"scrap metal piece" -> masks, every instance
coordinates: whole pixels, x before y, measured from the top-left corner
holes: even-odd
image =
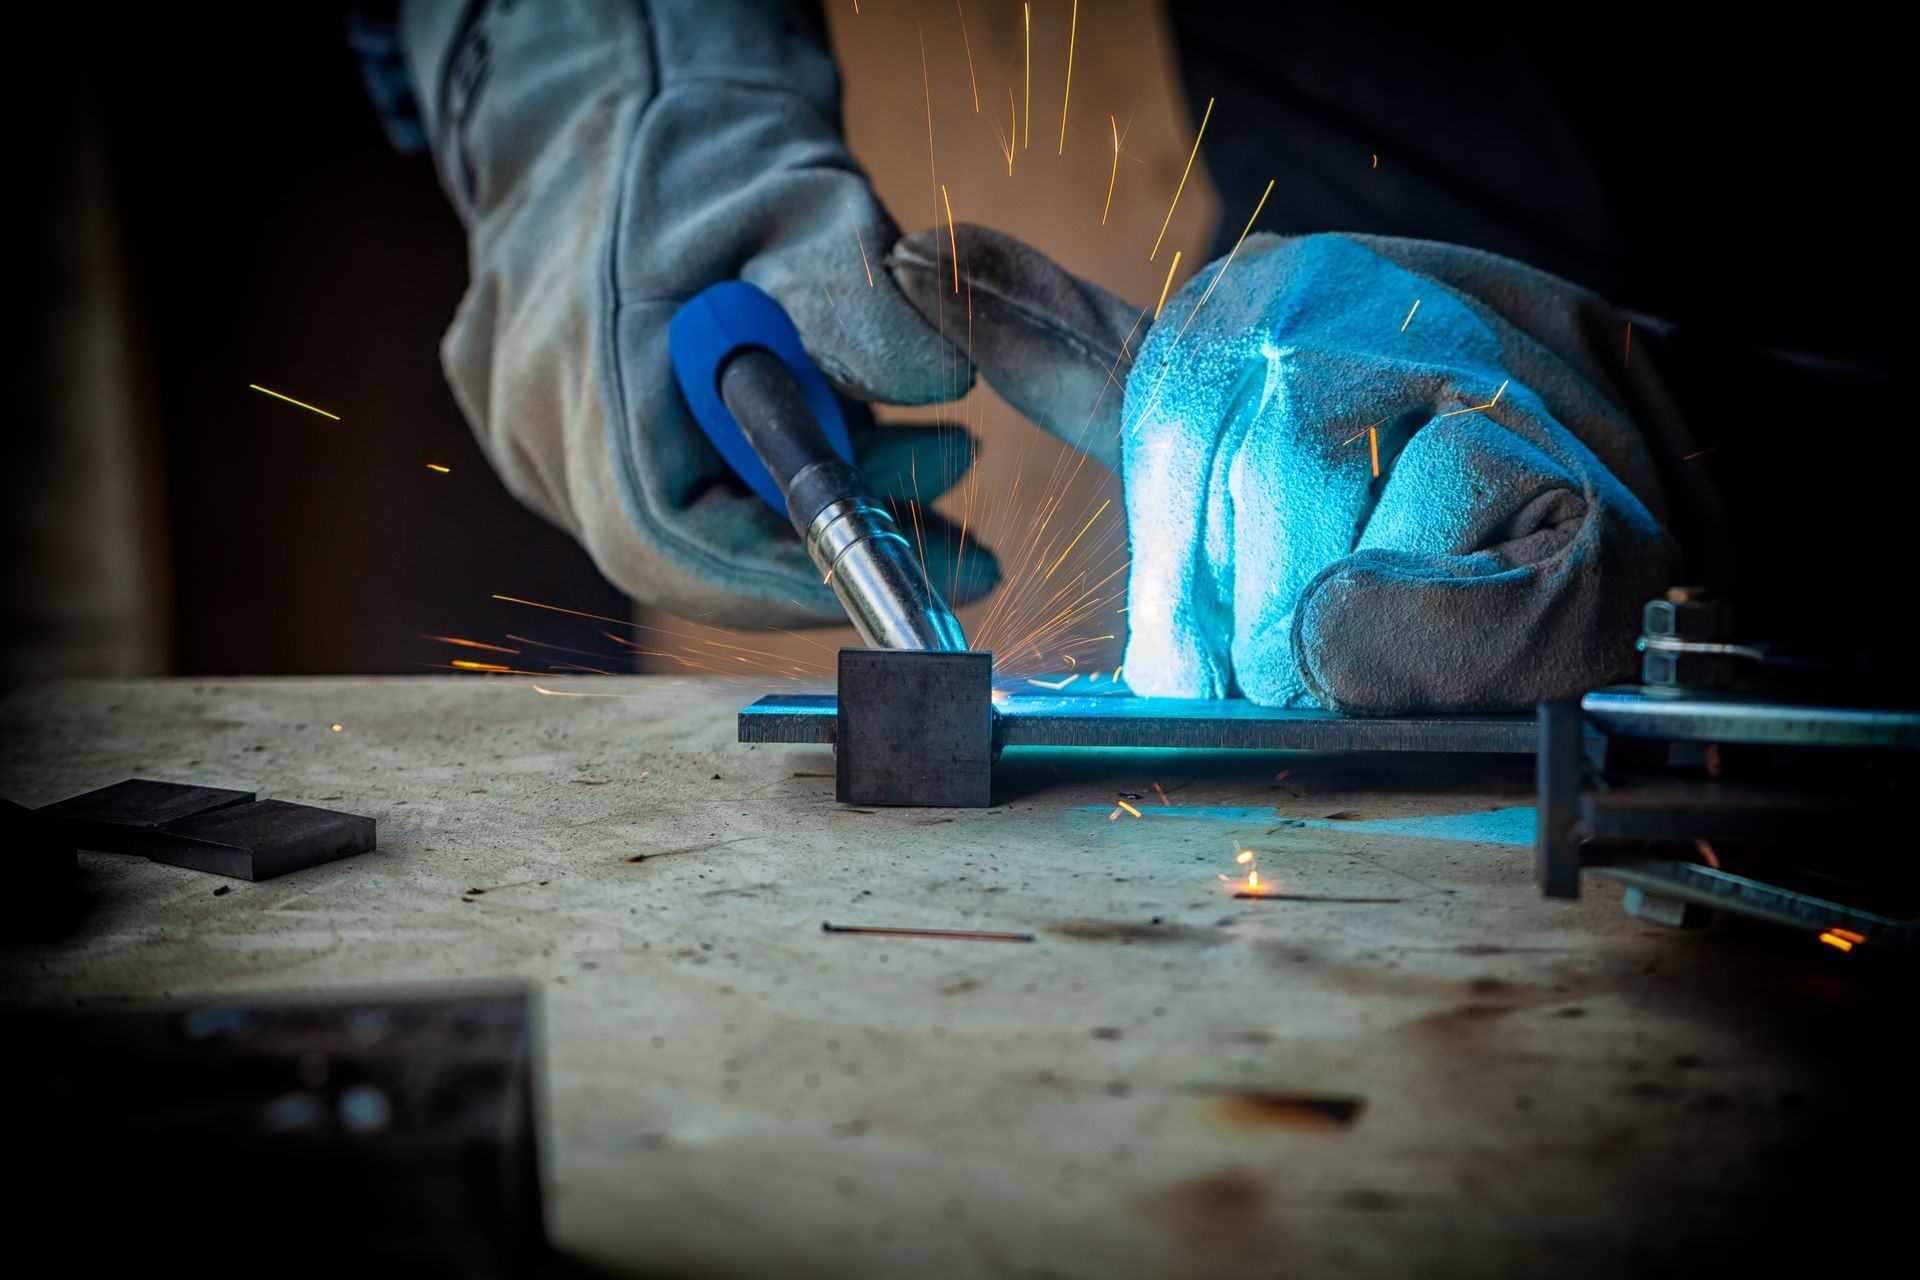
[[[984,807],[990,804],[993,754],[992,657],[991,653],[846,648],[839,652],[840,699],[836,707],[837,797],[840,803],[940,807]]]
[[[377,825],[371,818],[276,800],[230,806],[171,823],[153,834],[157,844],[148,856],[158,862],[253,881],[264,880],[374,849]]]
[[[79,849],[146,857],[154,861],[247,880],[264,880],[376,848],[376,823],[371,818],[276,800],[257,800],[251,792],[141,779],[133,779],[46,806],[34,812]]]
[[[1441,715],[1355,719],[1324,710],[1263,707],[1241,698],[1211,699],[1142,698],[1130,695],[1036,696],[1015,694],[994,703],[993,738],[994,746],[1125,747],[1233,750],[1430,751],[1528,754],[1536,750],[1535,719],[1527,715]],[[746,743],[834,744],[841,717],[835,694],[767,695],[739,712],[738,741]],[[841,695],[853,697],[843,677]]]
[[[36,813],[44,819],[58,823],[79,848],[148,857],[163,841],[153,834],[168,824],[257,799],[254,792],[144,779],[130,779],[39,808]]]

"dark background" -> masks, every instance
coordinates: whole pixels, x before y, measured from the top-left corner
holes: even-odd
[[[33,232],[54,237],[76,212],[49,197],[77,142],[104,143],[111,217],[123,248],[132,356],[155,423],[172,606],[164,670],[191,673],[403,672],[446,661],[447,647],[418,638],[426,632],[497,641],[503,632],[544,625],[536,615],[489,599],[500,592],[618,616],[628,607],[569,536],[517,505],[485,463],[438,371],[437,344],[466,283],[465,239],[425,156],[400,156],[388,145],[347,43],[342,4],[248,5],[225,23],[174,5],[118,8],[92,28],[56,20],[19,48],[36,66],[7,117],[27,139]],[[32,350],[42,340],[29,314],[17,313],[29,398],[9,451],[29,448],[38,410],[61,388],[39,386]],[[67,287],[29,242],[27,299],[46,298]],[[254,382],[341,415],[337,423],[247,389]],[[9,557],[9,588],[29,570]]]

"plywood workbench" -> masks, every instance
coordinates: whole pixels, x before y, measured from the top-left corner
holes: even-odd
[[[759,688],[640,677],[559,685],[603,697],[546,697],[504,678],[73,683],[16,690],[4,703],[0,792],[37,805],[132,775],[236,787],[377,816],[380,851],[259,885],[96,854],[82,858],[93,909],[70,941],[0,952],[0,994],[12,1001],[103,1004],[212,992],[306,992],[518,976],[542,990],[548,1214],[558,1246],[618,1272],[723,1276],[1585,1274],[1681,1270],[1720,1246],[1774,1262],[1817,1234],[1828,1262],[1864,1261],[1878,1206],[1902,1185],[1879,1178],[1879,1153],[1912,1141],[1914,1107],[1902,1077],[1909,988],[1899,967],[1755,927],[1672,934],[1625,917],[1604,885],[1577,904],[1543,902],[1530,884],[1528,760],[1012,753],[1001,769],[1006,799],[992,811],[853,811],[836,806],[827,749],[736,746],[733,712]],[[1032,931],[1033,945],[824,935],[820,922]],[[1243,845],[1286,891],[1387,902],[1237,902],[1218,878]],[[1360,1100],[1344,1125],[1286,1102],[1296,1095]],[[1143,818],[1108,819],[1119,791],[1140,792]]]

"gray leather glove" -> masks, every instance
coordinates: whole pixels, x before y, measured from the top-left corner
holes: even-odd
[[[1683,450],[1684,432],[1648,359],[1622,367],[1623,320],[1594,295],[1516,262],[1449,245],[1363,236],[1249,237],[1224,275],[1215,262],[1170,299],[1149,331],[1141,311],[1066,273],[1034,250],[986,229],[960,228],[960,262],[972,280],[974,359],[994,388],[1034,421],[1123,473],[1131,549],[1126,681],[1139,694],[1217,698],[1236,690],[1266,705],[1318,705],[1353,714],[1514,710],[1608,682],[1632,670],[1639,609],[1676,572],[1679,549],[1663,528],[1664,501],[1644,429]],[[890,262],[903,287],[931,317],[947,306],[930,233],[902,241]]]
[[[956,398],[971,383],[972,367],[899,293],[880,260],[898,233],[840,137],[837,78],[815,5],[770,0],[552,1],[541,4],[414,0],[402,12],[402,38],[443,182],[469,232],[472,280],[442,347],[443,364],[459,402],[494,465],[519,499],[578,536],[608,578],[638,599],[716,624],[785,625],[842,619],[838,606],[783,519],[732,481],[684,407],[669,364],[667,326],[678,305],[707,285],[738,276],[768,290],[790,313],[809,351],[840,391],[863,400],[915,405]],[[923,504],[952,482],[971,451],[953,428],[896,426],[869,431],[855,444],[878,491]],[[960,601],[983,594],[998,576],[991,556],[969,547],[955,575],[943,522],[921,511],[929,573]]]

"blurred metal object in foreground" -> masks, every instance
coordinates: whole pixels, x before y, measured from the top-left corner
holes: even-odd
[[[545,1253],[534,1102],[538,1087],[530,998],[520,990],[315,1001],[234,1000],[125,1011],[10,1009],[0,1013],[0,1035],[10,1047],[0,1073],[15,1166],[24,1174],[13,1205],[51,1270],[102,1275],[108,1265],[152,1273],[180,1264],[191,1274],[339,1275],[348,1266],[421,1276],[519,1275]]]

